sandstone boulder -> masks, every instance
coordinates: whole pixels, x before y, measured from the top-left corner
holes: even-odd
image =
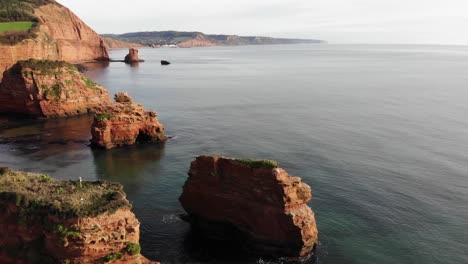
[[[119,93],[115,95],[115,102],[110,104],[103,104],[95,110],[96,115],[91,128],[92,139],[90,144],[94,147],[108,149],[121,146],[130,145],[141,142],[148,142],[163,141],[167,138],[164,135],[164,126],[159,123],[156,112],[146,111],[141,104],[134,103],[132,99],[125,93]]]
[[[311,188],[298,177],[289,176],[286,171],[278,167],[275,162],[231,159],[221,157],[201,156],[192,162],[189,173],[189,177],[183,188],[183,193],[179,199],[183,207],[188,213],[193,226],[209,236],[214,232],[218,239],[220,234],[223,239],[235,237],[241,237],[244,241],[240,244],[247,249],[266,256],[270,256],[302,258],[310,256],[318,242],[318,233],[313,211],[306,204],[311,198]],[[235,230],[238,235],[232,236],[232,230]]]
[[[52,118],[70,116],[87,113],[91,111],[97,106],[103,103],[110,102],[110,99],[107,90],[92,81],[79,72],[76,67],[68,63],[59,61],[35,60],[31,59],[26,61],[20,61],[10,69],[4,73],[3,81],[0,84],[0,113],[10,113],[38,117]]]

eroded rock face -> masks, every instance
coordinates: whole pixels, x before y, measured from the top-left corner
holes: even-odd
[[[51,3],[39,7],[34,10],[34,14],[40,23],[36,39],[25,40],[15,45],[0,45],[0,79],[3,72],[20,60],[31,59],[29,58],[37,59],[60,60],[71,62],[78,62],[94,60],[108,60],[109,58],[106,46],[100,36],[82,21],[72,12],[67,8],[55,3]]]
[[[106,89],[87,78],[77,70],[77,68],[68,63],[56,61],[47,61],[29,60],[19,62],[10,69],[4,73],[3,81],[0,84],[0,113],[11,113],[39,117],[52,118],[70,116],[87,113],[91,111],[97,106],[103,103],[110,102],[110,98]]]
[[[318,242],[318,233],[313,211],[306,204],[311,198],[311,188],[298,177],[291,177],[285,170],[261,165],[257,166],[233,159],[218,157],[201,156],[192,162],[189,173],[189,177],[184,186],[180,201],[184,209],[188,212],[195,227],[209,233],[211,228],[217,225],[227,225],[238,230],[247,241],[241,243],[249,249],[263,255],[286,257],[307,257],[313,252]],[[221,229],[216,229],[218,235]]]
[[[9,171],[0,171],[0,181],[2,185],[0,189],[0,263],[103,263],[107,260],[116,259],[115,263],[152,263],[140,254],[139,238],[140,234],[140,223],[132,212],[130,203],[127,201],[120,185],[103,182],[80,182],[59,181],[49,178],[45,175]]]
[[[139,59],[138,50],[133,48],[132,48],[129,49],[129,54],[127,54],[124,60],[125,63],[134,63],[141,62],[143,61]]]
[[[132,145],[138,142],[148,142],[163,141],[167,138],[164,135],[164,126],[158,121],[156,112],[150,111],[146,111],[141,104],[134,103],[127,93],[119,93],[115,95],[115,103],[107,104],[102,105],[95,110],[96,115],[93,123],[91,129],[92,138],[91,143],[93,147],[108,149],[121,146]]]

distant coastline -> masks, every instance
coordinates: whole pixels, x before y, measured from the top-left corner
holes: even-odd
[[[136,32],[121,34],[101,34],[101,36],[107,39],[113,39],[117,41],[121,41],[138,45],[142,45],[150,47],[197,47],[220,46],[260,45],[285,44],[315,44],[326,43],[326,41],[314,39],[284,38],[278,38],[259,36],[245,36],[216,34],[205,34],[201,32],[162,31],[153,31],[149,32]]]

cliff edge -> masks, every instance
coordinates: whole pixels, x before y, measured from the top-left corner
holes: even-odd
[[[18,61],[32,58],[37,59],[60,60],[71,62],[76,62],[96,60],[108,60],[109,56],[105,45],[101,37],[72,12],[67,8],[53,1],[49,0],[41,4],[35,4],[34,1],[9,1],[12,2],[21,2],[21,12],[26,12],[26,10],[31,10],[28,16],[34,23],[32,30],[35,34],[30,34],[28,38],[22,40],[16,43],[10,43],[0,42],[0,76],[7,69]],[[8,6],[4,8],[12,8]]]

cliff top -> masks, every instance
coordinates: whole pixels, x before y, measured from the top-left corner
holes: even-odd
[[[35,13],[35,9],[41,6],[49,4],[58,4],[53,0],[2,0],[0,3],[0,44],[7,45],[13,45],[27,39],[31,39],[37,37],[37,35],[39,20]]]
[[[272,168],[270,169],[278,168],[279,166],[278,162],[271,160],[256,160],[249,158],[247,159],[233,159],[239,162],[252,168]]]
[[[39,71],[46,71],[59,68],[67,68],[75,70],[77,70],[77,68],[73,65],[67,62],[63,61],[40,60],[33,59],[29,59],[27,60],[21,60],[16,63],[14,67],[16,67],[19,69],[24,68],[28,68],[32,70]]]
[[[13,171],[7,168],[0,168],[0,201],[12,202],[19,206],[30,209],[36,212],[40,212],[47,211],[47,213],[63,217],[90,217],[99,215],[106,212],[113,212],[118,209],[123,208],[131,208],[131,204],[126,200],[122,185],[100,181],[92,182],[84,181],[80,183],[80,180],[74,181],[56,180],[45,174],[38,174],[23,172]]]

